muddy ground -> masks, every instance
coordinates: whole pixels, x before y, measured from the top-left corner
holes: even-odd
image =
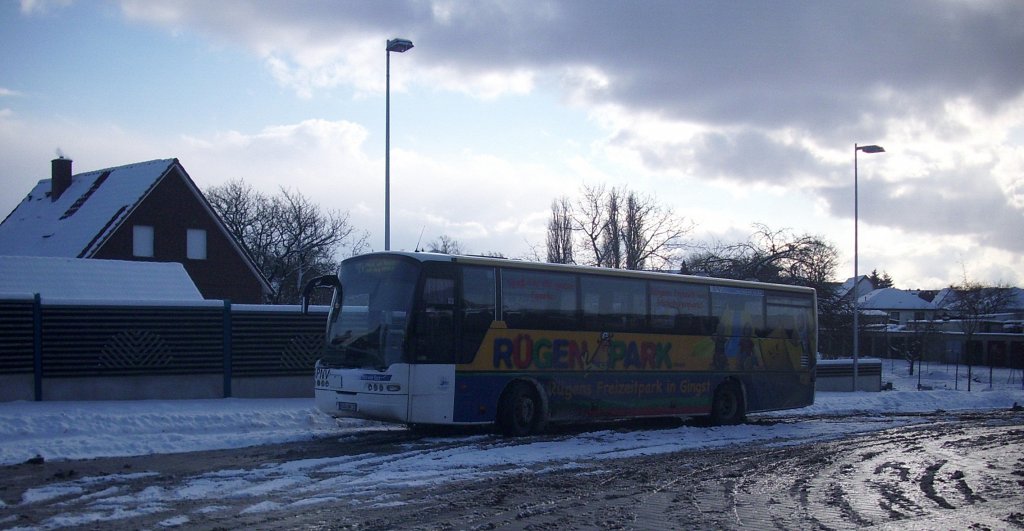
[[[571,466],[549,463],[520,470],[491,470],[471,479],[417,486],[414,480],[393,486],[383,485],[339,499],[298,494],[284,486],[239,496],[182,495],[196,477],[225,477],[240,471],[253,475],[265,463],[314,462],[346,455],[380,459],[425,447],[524,444],[537,438],[513,442],[497,437],[433,437],[401,430],[366,434],[340,443],[335,439],[212,452],[25,464],[0,468],[0,528],[158,529],[178,526],[190,529],[731,529],[845,529],[869,527],[900,529],[1024,529],[1024,414],[1009,412],[957,415],[935,414],[920,424],[825,441],[796,443],[777,442],[622,459],[592,461]],[[326,467],[306,473],[319,476],[327,493],[333,473]],[[660,426],[624,425],[621,430],[665,429]],[[566,434],[544,436],[558,442]],[[760,422],[796,422],[785,418]],[[573,427],[574,436],[589,428]]]

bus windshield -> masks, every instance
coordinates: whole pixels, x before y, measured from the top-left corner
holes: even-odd
[[[341,368],[369,368],[384,370],[393,363],[402,362],[408,322],[418,273],[417,263],[392,256],[369,256],[347,260],[342,264],[340,273],[343,297],[340,305],[334,303],[329,319],[330,323],[322,366]]]

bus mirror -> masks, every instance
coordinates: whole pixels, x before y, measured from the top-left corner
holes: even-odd
[[[302,302],[302,314],[308,314],[308,310],[310,302],[310,297],[313,291],[319,288],[332,288],[338,291],[340,299],[342,287],[340,280],[337,275],[332,275],[319,276],[310,280],[306,285],[303,291],[301,300]]]

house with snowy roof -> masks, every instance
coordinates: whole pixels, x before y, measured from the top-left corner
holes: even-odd
[[[176,262],[182,265],[205,299],[229,299],[236,303],[264,303],[271,287],[250,256],[231,234],[177,159],[154,160],[72,175],[72,160],[61,157],[51,162],[51,179],[42,179],[0,224],[0,255],[54,257],[151,262]]]
[[[858,305],[862,313],[873,312],[886,315],[888,323],[893,324],[905,325],[911,321],[931,320],[935,318],[937,307],[932,303],[911,292],[894,288],[884,288],[871,291],[859,298]]]
[[[875,289],[874,285],[868,276],[864,275],[850,278],[835,287],[835,295],[841,299],[847,299],[851,301],[853,296],[861,297],[869,293]]]

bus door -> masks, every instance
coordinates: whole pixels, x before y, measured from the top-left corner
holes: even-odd
[[[410,349],[409,423],[450,423],[453,419],[454,397],[454,367],[456,354],[457,306],[457,265],[447,262],[425,262],[415,307]]]

